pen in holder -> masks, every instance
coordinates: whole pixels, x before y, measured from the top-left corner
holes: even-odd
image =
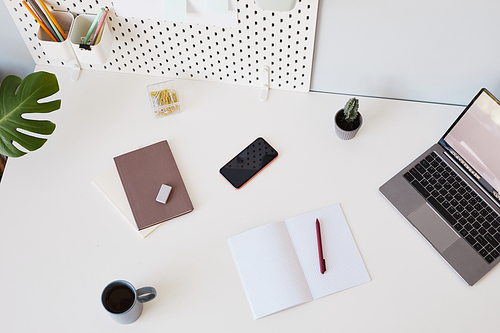
[[[106,22],[106,12],[101,15],[82,14],[76,17],[70,39],[74,51],[80,62],[92,64],[102,64],[106,62],[111,51],[112,37],[108,26]]]
[[[69,61],[75,59],[75,54],[71,46],[68,38],[62,41],[54,41],[49,35],[42,27],[42,25],[40,25],[37,35],[39,42],[48,58],[54,60],[60,60]],[[68,12],[51,12],[52,17],[53,17],[66,36],[71,35],[71,30],[73,26],[74,18],[72,14]]]

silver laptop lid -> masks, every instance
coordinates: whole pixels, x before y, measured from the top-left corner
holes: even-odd
[[[458,163],[462,165],[477,182],[482,185],[486,192],[491,194],[497,201],[500,206],[500,103],[490,92],[483,88],[470,103],[450,128],[439,142],[450,154]]]

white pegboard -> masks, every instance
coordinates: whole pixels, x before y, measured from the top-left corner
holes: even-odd
[[[260,73],[266,64],[270,69],[270,88],[307,92],[310,85],[317,15],[318,0],[299,0],[295,8],[288,12],[278,12],[263,10],[256,6],[253,0],[237,0],[238,28],[227,28],[178,22],[156,21],[145,19],[120,17],[115,14],[111,0],[50,0],[45,2],[51,10],[68,11],[75,15],[86,13],[95,14],[105,5],[111,10],[107,20],[113,39],[111,51],[107,62],[103,64],[81,64],[82,70],[99,70],[211,81],[254,86],[260,86]],[[47,57],[36,36],[39,25],[19,0],[4,0],[36,64],[60,66],[73,66],[73,62],[56,61]]]

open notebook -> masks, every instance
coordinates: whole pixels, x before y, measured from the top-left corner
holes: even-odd
[[[339,204],[338,204],[288,219],[282,222],[274,222],[248,231],[230,238],[228,241],[246,293],[255,320],[291,307],[371,281]],[[317,218],[320,222],[324,257],[326,261],[326,272],[322,275],[320,271],[315,222]]]

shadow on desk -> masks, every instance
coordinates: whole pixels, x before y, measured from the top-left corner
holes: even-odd
[[[5,169],[7,159],[8,158],[2,155],[0,155],[0,181],[1,181],[3,173]]]

